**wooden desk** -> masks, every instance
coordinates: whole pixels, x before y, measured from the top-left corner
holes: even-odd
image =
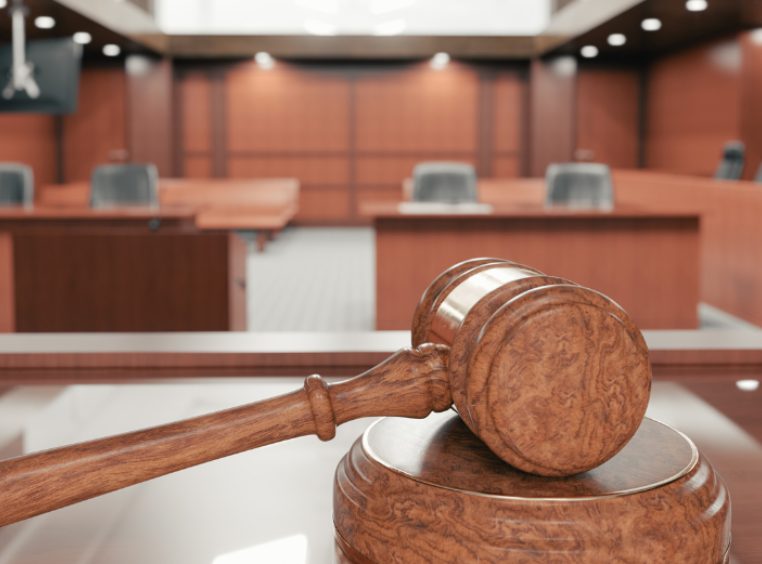
[[[486,215],[437,215],[400,213],[396,203],[379,203],[364,205],[362,213],[373,218],[376,234],[376,325],[378,329],[399,329],[409,327],[411,314],[423,290],[444,269],[460,261],[481,256],[504,258],[529,265],[551,275],[564,277],[603,292],[621,304],[631,314],[638,327],[650,329],[695,328],[697,324],[699,249],[699,215],[687,212],[652,211],[634,206],[619,206],[612,212],[580,211],[559,209],[547,210],[530,199],[538,195],[539,181],[517,181],[518,190],[506,196],[515,199],[509,203],[483,197],[484,201],[494,204],[494,212]],[[511,190],[503,183],[497,190],[501,195]]]
[[[159,183],[159,200],[162,208],[186,207],[195,211],[195,221],[197,228],[205,230],[242,230],[255,232],[258,249],[263,250],[267,241],[291,222],[299,209],[299,181],[292,178],[269,178],[260,179],[161,179]],[[76,182],[63,185],[51,185],[42,187],[37,196],[37,205],[43,207],[69,207],[84,208],[89,206],[90,186],[88,182]]]
[[[325,564],[333,563],[332,483],[336,464],[371,421],[359,419],[339,427],[336,438],[326,444],[313,437],[303,437],[189,469],[4,528],[0,537],[0,559],[22,564],[37,562],[97,562],[103,564],[132,564],[136,562],[161,562],[165,564],[230,564],[234,562],[307,562]],[[83,386],[67,389],[52,406],[30,420],[19,443],[29,450],[40,450],[107,434],[118,433],[225,408],[291,391],[302,385],[299,378],[250,382],[153,385]],[[674,426],[692,438],[721,475],[730,492],[733,505],[732,556],[744,564],[762,560],[762,539],[759,534],[759,516],[762,511],[762,447],[718,409],[693,393],[690,386],[658,381],[654,386],[649,415]]]
[[[69,208],[53,209],[17,209],[1,208],[0,213],[0,298],[15,306],[7,309],[13,312],[0,317],[0,330],[26,332],[69,331],[196,331],[245,329],[245,287],[246,243],[230,231],[200,231],[195,224],[195,212],[183,208],[98,210]]]

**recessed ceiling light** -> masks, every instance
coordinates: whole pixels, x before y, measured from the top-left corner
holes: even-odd
[[[254,58],[257,65],[261,68],[267,70],[273,68],[274,64],[274,60],[270,53],[262,51],[263,52],[257,52]]]
[[[708,4],[707,0],[687,0],[685,6],[688,11],[694,12],[698,12],[706,10],[708,8]]]
[[[613,33],[608,36],[607,42],[612,46],[621,46],[625,44],[627,40],[625,35],[621,33]]]
[[[337,34],[336,26],[328,22],[317,20],[308,20],[304,22],[304,29],[309,33],[313,35],[326,36],[332,36]]]
[[[118,45],[114,44],[105,44],[102,49],[103,54],[108,57],[116,57],[120,55],[122,49]]]
[[[35,26],[40,29],[52,29],[56,24],[55,18],[48,16],[37,16],[34,21]]]
[[[82,45],[88,44],[92,41],[92,37],[90,33],[81,31],[73,33],[73,39],[75,43]]]
[[[430,63],[432,68],[438,70],[444,69],[448,65],[450,61],[450,55],[445,52],[437,52],[432,58]]]
[[[758,28],[751,31],[750,34],[751,41],[757,45],[762,45],[762,28]]]
[[[5,8],[7,5],[7,0],[0,0],[0,9]]]
[[[643,30],[648,31],[656,31],[660,30],[662,26],[662,22],[657,18],[646,18],[641,22],[641,26]]]
[[[745,379],[743,380],[738,380],[736,383],[737,388],[743,391],[754,391],[758,389],[760,382],[755,379]]]
[[[585,45],[580,49],[580,53],[582,57],[587,58],[594,58],[600,53],[597,47],[593,45]]]

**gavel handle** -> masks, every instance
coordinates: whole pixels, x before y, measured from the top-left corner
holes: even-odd
[[[372,416],[398,416],[421,418],[434,411],[443,411],[451,405],[451,397],[447,375],[448,347],[439,345],[424,345],[416,349],[400,351],[382,363],[357,377],[332,385],[327,384],[318,376],[311,376],[305,380],[304,388],[291,393],[248,405],[157,427],[64,447],[0,462],[0,527],[8,524],[189,467],[251,449],[289,439],[315,433],[323,440],[334,438],[336,425],[358,418]]]

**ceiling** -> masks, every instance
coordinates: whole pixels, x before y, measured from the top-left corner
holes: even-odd
[[[762,0],[708,0],[708,9],[698,12],[688,12],[685,0],[646,0],[559,47],[554,53],[577,54],[584,45],[593,45],[599,49],[598,60],[607,61],[643,60],[665,52],[673,51],[697,42],[730,34],[739,30],[762,27]],[[645,18],[659,18],[662,27],[657,31],[644,31],[640,25]],[[626,44],[619,46],[610,46],[607,39],[611,33],[625,34]]]
[[[595,45],[599,50],[598,61],[618,61],[641,60],[694,42],[744,29],[762,26],[762,0],[708,0],[709,6],[705,12],[686,12],[684,0],[445,0],[450,3],[471,7],[471,20],[456,10],[436,23],[423,21],[431,3],[443,4],[444,0],[214,0],[103,0],[25,0],[30,9],[30,21],[27,27],[29,39],[68,36],[77,31],[88,31],[94,39],[84,50],[86,59],[103,59],[101,49],[105,43],[118,43],[125,54],[153,52],[167,54],[179,58],[217,58],[248,57],[259,51],[267,51],[276,56],[307,59],[405,59],[431,56],[434,52],[445,51],[456,57],[475,59],[526,59],[543,54],[578,54],[583,45]],[[337,24],[336,35],[326,36],[310,33],[303,28],[304,10],[291,20],[273,8],[277,3],[291,7],[298,5],[309,12],[319,6],[327,10],[355,5],[343,28]],[[375,8],[384,16],[407,14],[408,26],[392,37],[359,32],[365,27],[378,25],[378,20],[363,19]],[[255,33],[256,6],[270,5],[273,18],[279,13],[283,27],[261,28],[262,33]],[[496,23],[490,20],[505,21],[519,5],[535,4],[536,10],[520,21],[516,17],[509,23]],[[30,22],[39,14],[55,17],[56,26],[49,30],[36,29]],[[5,9],[0,9],[0,42],[10,40],[10,20]],[[640,27],[645,17],[658,17],[663,25],[658,32],[645,32]],[[606,42],[610,33],[624,33],[627,39],[625,45],[613,47]],[[166,23],[173,10],[180,10],[184,5],[188,13],[171,25]],[[203,15],[195,9],[205,9],[210,24],[200,29],[198,24]],[[462,20],[459,34],[452,24],[458,19]],[[162,28],[168,26],[177,31],[167,35]],[[247,12],[232,10],[234,4]],[[472,27],[481,21],[480,31]],[[503,12],[496,12],[496,6],[502,6]],[[234,19],[247,20],[238,25]]]

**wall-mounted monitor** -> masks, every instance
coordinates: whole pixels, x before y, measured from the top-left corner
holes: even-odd
[[[39,97],[33,99],[25,91],[16,91],[9,100],[0,94],[0,112],[29,112],[59,114],[73,113],[77,108],[82,47],[69,38],[52,39],[29,41],[26,45],[26,60],[33,65],[33,77],[40,91]],[[0,93],[11,80],[12,64],[12,50],[10,44],[0,47]]]

